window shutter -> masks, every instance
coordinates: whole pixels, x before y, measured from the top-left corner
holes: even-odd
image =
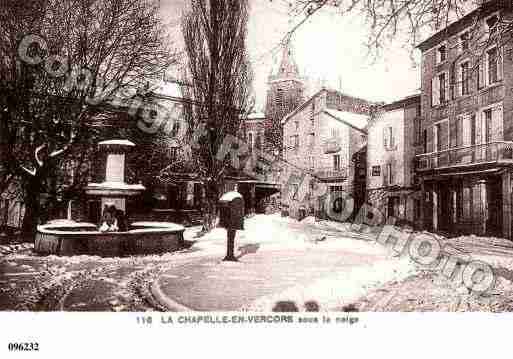
[[[454,98],[461,96],[463,91],[462,92],[463,80],[462,68],[461,64],[457,64],[459,65],[455,66],[454,73],[454,83],[453,88]]]
[[[441,128],[441,132],[442,132],[440,137],[442,141],[441,144],[442,151],[448,149],[450,138],[449,139],[450,134],[449,130],[451,129],[449,127],[451,122],[447,121],[444,123],[443,121]]]
[[[460,119],[461,118],[456,118],[453,120],[449,120],[450,129],[449,132],[450,143],[450,147],[453,148],[458,146],[458,128],[457,124]]]
[[[389,143],[388,145],[388,141],[387,128],[385,128],[387,127],[383,128],[383,142],[385,149],[388,149]]]
[[[395,141],[393,127],[389,127],[390,144],[390,147],[393,149],[395,145]]]
[[[457,126],[456,143],[456,147],[462,147],[463,145],[463,131],[464,121],[465,121],[463,117],[461,117],[457,119]]]
[[[499,141],[503,140],[503,116],[502,107],[500,106],[496,106],[492,111],[492,141]]]
[[[395,159],[392,159],[391,163],[390,164],[390,171],[389,175],[390,181],[390,185],[396,184],[395,183]]]
[[[481,144],[483,140],[482,135],[482,119],[484,115],[484,113],[479,113],[479,114],[475,116],[475,144]]]
[[[440,85],[439,80],[437,76],[434,76],[432,80],[432,106],[436,106],[440,104]]]
[[[438,152],[439,148],[439,144],[440,140],[439,135],[440,137],[439,128],[437,125],[434,125],[433,128],[433,151],[434,151]]]
[[[478,72],[478,89],[482,89],[485,85],[485,72],[484,59],[482,58],[479,59],[478,69],[477,74]]]
[[[383,186],[388,186],[388,165],[386,164],[384,165],[383,166],[382,172],[383,178]]]
[[[427,142],[426,146],[427,150],[428,153],[433,152],[434,152],[434,140],[433,142],[434,136],[434,127],[431,126],[426,129],[427,131]]]
[[[498,81],[501,81],[503,78],[503,65],[504,61],[503,56],[504,51],[498,49],[497,54],[497,75]]]
[[[462,124],[463,130],[462,139],[462,145],[465,146],[470,146],[471,144],[471,119],[470,115],[466,115],[463,117]]]
[[[451,97],[452,96],[450,91],[451,85],[451,77],[450,77],[448,72],[446,72],[445,79],[446,77],[445,84],[445,101],[448,101]]]

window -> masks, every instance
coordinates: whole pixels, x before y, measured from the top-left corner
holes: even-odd
[[[293,192],[292,198],[293,200],[297,200],[298,199],[299,185],[300,184],[292,184],[291,186],[292,194]]]
[[[487,51],[486,55],[487,59],[488,71],[488,84],[492,84],[495,83],[499,81],[498,70],[498,52],[496,47]]]
[[[315,162],[314,158],[315,157],[311,156],[309,158],[309,167],[310,169],[314,169],[315,165],[314,166]]]
[[[422,142],[422,133],[421,122],[421,118],[417,116],[414,120],[414,136],[415,134],[414,140],[414,144],[421,144]]]
[[[299,129],[299,121],[295,121],[294,124],[295,122],[295,130],[298,131]]]
[[[419,199],[415,199],[414,202],[414,218],[416,219],[420,219],[421,217],[421,201]]]
[[[255,144],[254,146],[258,149],[263,149],[263,136],[262,136],[259,134],[257,134],[256,137]]]
[[[464,51],[468,50],[469,48],[469,38],[470,38],[468,30],[460,35],[460,40],[461,50]]]
[[[449,93],[448,83],[447,79],[448,79],[448,72],[442,72],[432,78],[432,106],[434,107],[440,105],[448,100],[447,94]]]
[[[381,166],[377,165],[378,166],[372,166],[372,171],[371,173],[373,177],[377,177],[381,176]]]
[[[277,90],[276,103],[279,108],[283,107],[284,103],[284,93],[283,89],[279,88]]]
[[[438,152],[442,150],[442,141],[439,140],[443,137],[442,134],[442,128],[441,123],[437,123],[434,127],[433,139],[434,141],[434,148],[436,152]]]
[[[310,133],[309,136],[309,147],[312,148],[314,147],[315,143],[315,133]]]
[[[484,139],[485,141],[483,142],[487,143],[491,141],[491,136],[492,116],[492,109],[488,109],[484,111],[485,130]]]
[[[455,130],[455,137],[454,135],[455,141],[453,147],[461,147],[463,144],[463,119],[462,117],[458,117],[457,119],[456,117]]]
[[[486,23],[488,28],[489,35],[492,36],[496,33],[497,27],[497,25],[499,21],[499,19],[497,15],[494,15],[486,19]]]
[[[427,149],[427,131],[425,128],[423,131],[423,138],[422,142],[423,146],[423,153],[427,153],[428,152]]]
[[[299,136],[297,135],[292,135],[294,136],[290,136],[290,147],[297,150],[299,146]]]
[[[341,192],[343,192],[343,186],[329,186],[330,193]]]
[[[385,149],[389,150],[394,149],[395,143],[393,133],[393,127],[389,126],[384,128],[384,139],[383,141]]]
[[[477,64],[476,66],[477,76],[477,84],[478,90],[483,88],[484,86],[484,80],[483,67],[481,64]]]
[[[471,188],[469,187],[464,187],[463,190],[463,196],[462,194],[463,200],[463,210],[462,212],[464,221],[468,221],[472,218],[471,214],[471,210],[472,206],[471,203],[472,199],[471,192]]]
[[[437,50],[437,64],[444,62],[447,58],[447,55],[446,44],[439,46]]]
[[[447,84],[446,81],[447,81],[445,73],[442,73],[438,76],[439,80],[439,88],[440,92],[439,95],[439,99],[440,103],[446,102],[447,98],[446,97],[446,88]]]
[[[393,168],[392,163],[387,163],[387,169],[386,173],[387,177],[387,183],[390,185],[394,183]]]
[[[468,95],[469,93],[469,78],[470,74],[469,69],[469,63],[468,61],[460,65],[461,83],[461,94],[464,95]]]
[[[341,166],[341,159],[340,155],[334,155],[333,157],[334,163],[333,161],[334,165],[334,169],[336,170],[340,170]]]
[[[340,133],[338,128],[332,128],[331,131],[331,137],[334,138],[338,138]]]
[[[177,152],[178,148],[176,147],[171,147],[170,150],[170,156],[172,160],[176,160],[177,156]]]
[[[247,142],[249,149],[250,154],[253,150],[253,134],[254,133],[250,132],[248,134],[248,144]]]

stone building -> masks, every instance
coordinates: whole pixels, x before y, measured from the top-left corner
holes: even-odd
[[[353,182],[355,168],[351,157],[363,148],[366,142],[368,118],[373,104],[365,100],[349,96],[334,90],[322,89],[305,102],[290,113],[282,121],[284,138],[283,143],[283,160],[293,167],[296,173],[288,178],[288,183],[282,185],[282,203],[289,209],[289,214],[296,217],[316,213],[323,217],[324,208],[322,196],[315,195],[319,182],[328,191],[345,191],[349,193],[353,193]]]
[[[420,95],[414,95],[386,105],[381,108],[371,120],[368,127],[367,164],[366,201],[381,212],[386,218],[393,217],[402,222],[407,221],[410,225],[420,218],[420,194],[414,178],[415,147],[420,140],[419,132],[420,120]]]
[[[511,238],[511,194],[512,190],[511,173],[513,162],[513,130],[512,121],[513,99],[510,94],[513,87],[513,41],[498,42],[504,24],[513,21],[511,1],[487,1],[479,8],[430,37],[418,46],[422,52],[422,145],[417,148],[417,170],[423,194],[421,210],[422,222],[425,229],[455,234],[472,233],[479,235],[497,235]]]
[[[251,152],[255,149],[262,149],[266,148],[265,143],[265,132],[267,121],[265,114],[261,113],[250,113],[244,120],[242,124],[243,128],[243,135],[247,144],[248,144],[248,148]]]
[[[283,48],[282,57],[277,68],[273,68],[268,78],[268,86],[266,102],[265,115],[267,121],[265,134],[267,143],[266,147],[268,151],[281,150],[282,144],[282,132],[281,121],[286,115],[303,103],[304,99],[305,85],[300,75],[298,67],[295,61],[291,42],[289,40]]]

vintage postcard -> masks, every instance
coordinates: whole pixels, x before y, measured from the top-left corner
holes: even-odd
[[[513,311],[513,3],[509,0],[6,0],[0,1],[0,318],[6,329],[0,336],[1,352],[12,358],[25,351],[61,357],[87,334],[89,342],[115,350],[119,341],[130,356],[137,338],[173,337],[176,343],[185,329],[214,327],[233,332],[258,328],[275,344],[279,338],[264,329],[322,328],[321,334],[342,331],[362,351],[366,346],[361,328],[379,328],[381,337],[405,330],[408,335],[461,330],[473,346],[470,322],[484,332],[506,325],[508,312]],[[51,333],[64,335],[67,347],[59,347]],[[123,336],[106,343],[107,334],[126,332]]]

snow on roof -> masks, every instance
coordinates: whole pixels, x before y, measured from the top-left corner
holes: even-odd
[[[235,199],[238,198],[242,198],[242,195],[239,193],[235,191],[224,193],[220,199],[220,201],[230,202]]]
[[[265,119],[265,114],[261,112],[255,112],[250,114],[245,118],[249,120],[260,119]]]
[[[88,186],[89,188],[102,189],[123,190],[133,190],[144,191],[146,188],[141,184],[128,184],[124,182],[106,181],[102,183],[89,183]]]
[[[368,124],[368,115],[358,114],[353,113],[344,111],[340,111],[331,109],[325,109],[324,111],[333,117],[347,124],[360,130],[364,130]]]
[[[155,90],[154,92],[155,92],[159,95],[171,97],[181,98],[183,97],[182,92],[180,86],[177,82],[169,81],[162,81]]]
[[[114,139],[113,140],[109,140],[100,142],[97,144],[102,145],[115,145],[128,146],[132,147],[136,145],[135,144],[128,140]]]

